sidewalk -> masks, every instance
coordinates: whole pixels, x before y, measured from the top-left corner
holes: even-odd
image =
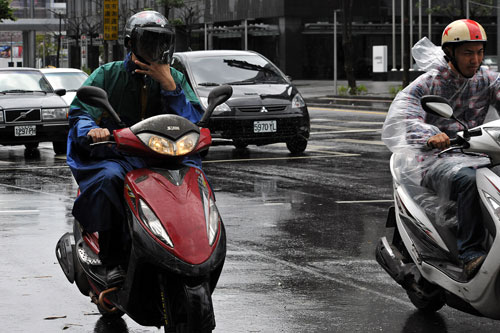
[[[361,85],[365,86],[367,91],[361,95],[357,96],[334,94],[334,84],[333,80],[294,80],[293,82],[309,106],[315,106],[348,107],[351,108],[362,108],[378,110],[387,110],[394,96],[391,92],[401,86],[401,81],[371,81],[365,80],[355,81],[358,87]],[[341,86],[347,87],[347,81],[340,79],[337,83],[337,92]]]

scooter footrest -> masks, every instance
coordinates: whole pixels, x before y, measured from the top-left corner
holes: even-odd
[[[78,256],[81,262],[87,265],[95,266],[99,265],[103,265],[97,254],[91,250],[89,246],[82,240],[80,240],[77,245],[76,248]]]

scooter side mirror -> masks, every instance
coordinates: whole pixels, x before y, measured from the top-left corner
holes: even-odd
[[[78,89],[76,94],[78,98],[83,102],[91,106],[101,108],[105,110],[113,117],[117,124],[121,127],[126,127],[122,122],[119,116],[109,103],[108,98],[106,91],[101,88],[93,86],[83,86]]]
[[[469,130],[467,125],[463,122],[455,117],[453,113],[453,108],[447,99],[443,97],[434,95],[426,95],[421,98],[421,104],[423,108],[426,112],[443,118],[452,119],[456,121],[463,126],[464,130],[464,138],[467,140],[470,136]]]
[[[453,107],[449,104],[448,100],[443,97],[434,95],[426,95],[421,98],[421,104],[424,110],[428,113],[441,117],[449,119],[451,118],[454,119],[453,114]]]
[[[217,87],[210,91],[208,98],[208,106],[202,118],[198,123],[198,126],[202,127],[206,127],[207,121],[213,112],[215,108],[228,100],[232,96],[233,90],[230,85],[222,85]]]

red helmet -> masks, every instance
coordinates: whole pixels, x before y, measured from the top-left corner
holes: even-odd
[[[477,42],[487,42],[487,37],[485,31],[481,25],[474,20],[466,19],[460,19],[462,20],[457,20],[449,24],[443,31],[441,45],[444,46],[450,43]]]

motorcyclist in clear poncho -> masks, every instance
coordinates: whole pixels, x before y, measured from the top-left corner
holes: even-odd
[[[382,140],[394,154],[394,163],[397,171],[407,186],[425,186],[438,194],[440,199],[439,205],[443,206],[456,200],[457,245],[460,259],[464,264],[464,272],[469,279],[477,272],[485,258],[485,251],[482,245],[485,238],[485,233],[480,212],[480,203],[475,181],[475,169],[479,166],[488,164],[489,160],[485,157],[467,155],[455,152],[442,154],[438,157],[438,153],[450,146],[450,140],[463,128],[458,122],[425,113],[420,102],[422,95],[437,95],[447,98],[454,110],[454,116],[471,128],[483,124],[491,104],[500,111],[500,78],[498,74],[481,66],[487,39],[485,32],[481,25],[474,21],[465,19],[452,22],[442,32],[441,50],[425,38],[418,42],[413,49],[413,54],[418,65],[426,71],[395,97],[383,127]],[[445,221],[442,214],[437,214],[437,223],[450,223]]]

